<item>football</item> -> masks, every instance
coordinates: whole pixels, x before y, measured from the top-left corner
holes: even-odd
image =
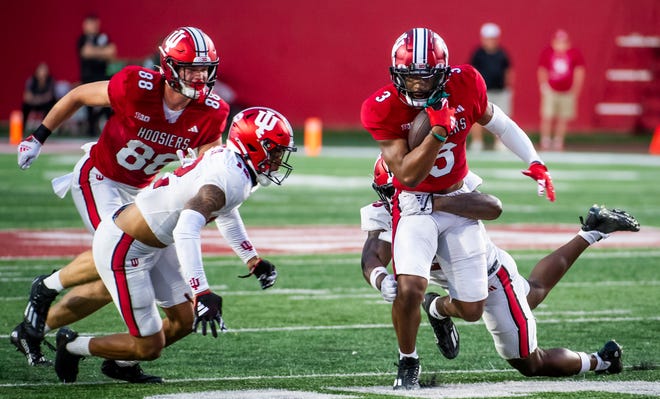
[[[431,127],[427,113],[423,110],[418,113],[418,114],[411,123],[408,135],[408,146],[410,150],[411,150],[419,146],[424,139],[429,133],[431,129]]]

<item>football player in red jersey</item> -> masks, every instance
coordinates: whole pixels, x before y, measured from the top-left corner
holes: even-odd
[[[135,66],[126,66],[109,80],[81,85],[64,96],[45,117],[43,124],[18,145],[18,165],[25,170],[36,160],[45,141],[51,133],[82,106],[111,106],[113,111],[96,143],[83,147],[86,153],[76,164],[73,173],[53,180],[53,188],[62,198],[70,188],[76,206],[88,230],[93,233],[101,221],[119,206],[131,202],[139,191],[150,184],[159,171],[185,151],[196,149],[200,153],[213,146],[220,144],[229,111],[228,105],[211,90],[215,82],[219,59],[213,41],[200,29],[193,27],[181,27],[170,33],[159,46],[160,66],[158,71]],[[38,276],[33,282],[24,321],[12,332],[11,340],[26,356],[30,365],[50,363],[39,350],[45,333],[79,319],[110,302],[111,298],[98,275],[89,249],[65,267],[49,276]],[[160,382],[160,377],[145,375],[136,363],[119,364],[112,362],[104,363],[103,372],[110,376],[133,382]],[[60,291],[73,287],[71,291],[49,311],[50,305]]]
[[[201,326],[203,336],[209,330],[214,337],[225,328],[222,317],[222,298],[211,291],[204,269],[201,245],[201,231],[207,223],[215,220],[228,244],[248,267],[249,271],[244,277],[254,275],[264,290],[275,284],[277,274],[274,264],[260,257],[250,240],[238,209],[260,185],[281,184],[293,170],[288,161],[291,153],[296,151],[291,125],[280,113],[265,107],[253,107],[242,111],[233,118],[229,133],[227,146],[217,146],[207,151],[189,165],[166,174],[135,197],[135,202],[118,207],[111,217],[104,218],[94,234],[93,253],[97,269],[127,327],[128,332],[96,337],[83,337],[67,327],[59,328],[56,338],[57,348],[55,370],[62,383],[76,382],[81,357],[93,355],[107,359],[153,360],[159,357],[162,349]],[[162,308],[166,317],[162,320],[158,307]]]
[[[536,321],[532,311],[542,302],[584,251],[591,245],[617,231],[638,231],[640,227],[636,219],[622,210],[593,206],[590,210],[577,235],[537,263],[526,280],[519,273],[515,260],[506,252],[487,239],[489,292],[483,317],[486,327],[491,334],[498,354],[522,374],[526,376],[567,376],[584,373],[591,370],[600,373],[616,374],[622,371],[621,346],[611,339],[597,352],[589,354],[564,348],[543,349],[537,346]],[[361,267],[365,278],[388,302],[394,302],[397,292],[397,282],[385,267],[391,262],[391,221],[390,202],[394,193],[391,176],[386,164],[379,158],[375,164],[373,188],[378,194],[381,200],[361,208],[361,229],[367,233],[367,238],[363,246]],[[432,200],[420,202],[415,194],[405,193],[399,195],[399,207],[402,214],[430,213],[431,209],[475,218],[492,220],[498,217],[501,211],[499,200],[493,196],[474,191],[454,196],[434,196]],[[438,318],[438,294],[430,292],[425,295],[423,306],[434,332],[436,343],[443,356],[451,359],[458,355],[459,336],[453,323],[446,324],[447,318]],[[447,289],[447,278],[440,264],[434,263],[431,267],[430,282]],[[445,340],[450,335],[452,340]]]
[[[401,217],[396,206],[399,192],[406,191],[416,193],[455,195],[474,189],[464,181],[469,172],[466,156],[466,137],[473,123],[479,123],[499,137],[502,142],[530,167],[522,173],[537,181],[539,195],[545,194],[550,201],[554,201],[555,195],[550,175],[526,134],[506,115],[487,99],[485,83],[480,74],[470,65],[449,66],[448,51],[442,38],[430,29],[414,28],[401,35],[392,48],[391,83],[378,90],[363,102],[361,113],[362,124],[378,143],[385,161],[394,175],[393,183],[396,190],[393,199],[393,265],[399,289],[391,311],[400,351],[399,376],[395,389],[417,387],[411,381],[418,376],[420,368],[415,343],[421,317],[420,308],[428,282],[430,265],[435,255],[444,264],[451,265],[448,275],[450,296],[442,298],[442,315],[459,317],[469,321],[478,320],[482,315],[487,294],[486,254],[485,245],[476,220],[440,212]],[[410,123],[419,112],[427,112],[432,128],[427,137],[415,148],[409,151],[407,139]]]

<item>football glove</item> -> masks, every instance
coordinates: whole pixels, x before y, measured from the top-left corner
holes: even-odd
[[[521,171],[524,175],[528,176],[537,181],[538,185],[537,191],[539,196],[543,196],[545,192],[545,195],[549,201],[554,202],[556,197],[552,179],[545,165],[538,162],[533,162],[527,170]]]
[[[263,290],[269,288],[275,284],[277,277],[277,272],[274,265],[269,261],[264,259],[260,259],[250,270],[248,274],[240,276],[238,277],[242,278],[246,278],[253,275],[257,278]]]
[[[201,322],[201,331],[202,335],[207,335],[207,325],[210,325],[211,333],[214,338],[217,338],[218,334],[218,327],[221,332],[228,330],[227,329],[222,318],[222,298],[218,295],[208,290],[200,293],[195,296],[194,305],[194,314],[193,331],[197,333],[197,327]]]
[[[32,134],[24,140],[20,142],[17,148],[18,156],[18,166],[24,170],[30,167],[33,161],[39,156],[42,145]]]
[[[433,202],[431,194],[415,194],[403,191],[398,196],[398,205],[401,216],[418,215],[427,215],[432,213]]]
[[[456,126],[456,120],[454,115],[455,109],[449,107],[447,100],[443,98],[440,102],[432,106],[427,106],[425,110],[428,116],[429,120],[431,126],[439,126],[445,129],[448,136]]]
[[[384,300],[388,302],[392,303],[396,297],[397,293],[397,283],[393,274],[388,274],[381,282],[381,286],[380,288],[381,294]]]
[[[184,157],[183,150],[179,149],[175,152],[180,162],[181,168],[185,168],[191,165],[197,160],[197,156],[195,151],[191,148],[189,147],[187,150],[188,155]]]

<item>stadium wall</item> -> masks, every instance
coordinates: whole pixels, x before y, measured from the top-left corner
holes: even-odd
[[[631,131],[644,127],[644,115],[603,115],[596,112],[601,103],[653,103],[660,95],[657,78],[660,46],[654,48],[654,39],[660,36],[660,3],[656,0],[537,0],[507,0],[495,2],[468,0],[460,2],[383,0],[376,2],[341,0],[326,2],[294,0],[249,0],[212,2],[195,0],[185,2],[69,0],[63,2],[39,1],[10,1],[3,6],[4,59],[1,68],[6,79],[0,102],[0,120],[7,120],[12,109],[19,109],[24,82],[40,61],[48,61],[55,78],[76,82],[79,73],[76,45],[83,17],[92,11],[101,17],[102,27],[117,45],[119,57],[131,63],[153,54],[162,36],[180,25],[196,25],[213,37],[221,57],[219,78],[234,88],[241,104],[270,106],[286,114],[295,126],[301,126],[306,117],[319,116],[327,127],[342,128],[359,127],[359,105],[371,92],[389,81],[388,69],[391,46],[398,35],[412,26],[428,26],[443,35],[449,47],[451,64],[465,63],[477,43],[480,24],[490,21],[498,23],[503,31],[502,43],[512,57],[516,76],[514,118],[525,128],[533,131],[538,128],[539,95],[536,80],[536,65],[540,51],[548,42],[553,31],[561,27],[571,34],[574,45],[584,51],[587,67],[587,79],[574,128],[586,132],[596,129]],[[605,79],[611,68],[646,69],[651,71],[651,81],[618,82]],[[616,38],[627,37],[637,32],[647,46],[619,48]]]

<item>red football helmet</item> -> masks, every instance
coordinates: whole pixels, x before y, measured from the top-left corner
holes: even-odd
[[[252,170],[256,174],[257,180],[262,186],[266,186],[273,182],[279,185],[287,178],[293,169],[288,160],[291,153],[297,151],[293,139],[293,130],[285,117],[277,111],[264,107],[250,107],[237,114],[233,119],[229,130],[227,146],[241,155]]]
[[[422,28],[413,28],[400,36],[396,41],[392,49],[392,65],[390,69],[391,78],[397,90],[402,101],[411,106],[420,108],[433,104],[441,99],[445,85],[450,73],[450,67],[448,63],[448,49],[443,39],[430,29]],[[406,77],[417,77],[430,82],[430,90],[422,92],[411,92],[406,86]]]
[[[160,57],[160,67],[168,84],[176,91],[192,99],[204,98],[209,94],[215,82],[219,59],[213,41],[200,29],[193,27],[181,27],[170,33],[159,47]],[[206,81],[193,82],[184,80],[181,75],[181,69],[186,67],[208,67],[208,75]]]
[[[381,154],[379,154],[374,166],[374,175],[372,187],[377,193],[382,202],[383,202],[389,211],[389,204],[395,191],[393,184],[393,175],[390,171]]]

